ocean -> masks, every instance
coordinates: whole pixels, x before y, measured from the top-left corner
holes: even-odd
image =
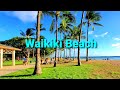
[[[96,60],[107,60],[108,57],[108,60],[120,60],[120,56],[89,56],[89,59]],[[86,59],[86,57],[85,56],[81,56],[80,59]],[[77,58],[76,56],[75,58]],[[73,57],[72,56],[72,58],[73,58]]]

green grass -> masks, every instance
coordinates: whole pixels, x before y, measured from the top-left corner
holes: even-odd
[[[55,68],[53,67],[44,67],[42,70],[43,73],[40,75],[31,75],[33,72],[33,68],[29,68],[29,69],[22,70],[9,74],[4,77],[1,78],[17,79],[77,79],[82,78],[80,79],[85,78],[87,79],[90,73],[90,70],[91,72],[93,66],[91,65],[84,65],[80,67],[78,66],[59,66]]]
[[[8,60],[10,61],[5,61],[3,62],[3,66],[12,66],[12,60]],[[24,61],[20,60],[21,61],[15,60],[15,64],[18,65],[22,65],[24,63],[22,62]],[[34,62],[34,61],[31,57],[30,60]]]
[[[12,60],[8,60],[10,61],[5,61],[3,64],[3,66],[12,66]],[[15,63],[16,65],[20,65],[24,63],[23,62],[21,59],[20,61],[16,60]]]
[[[76,65],[75,61],[74,63],[58,64],[57,63],[57,67],[54,68],[53,65],[43,65],[42,68],[42,74],[40,75],[32,75],[32,74],[34,70],[33,68],[29,68],[29,69],[22,70],[12,73],[0,77],[2,79],[120,79],[120,67],[119,65],[117,66],[107,63],[97,61],[95,62],[82,62],[84,63],[80,66],[74,66]]]

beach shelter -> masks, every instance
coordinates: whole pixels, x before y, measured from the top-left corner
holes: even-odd
[[[15,66],[15,51],[21,51],[21,49],[16,48],[9,46],[5,46],[7,45],[0,44],[0,68],[3,68],[3,54],[8,53],[12,54],[12,65]]]

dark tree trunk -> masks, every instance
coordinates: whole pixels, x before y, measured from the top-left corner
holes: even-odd
[[[34,47],[33,49],[33,59],[34,57]]]
[[[35,69],[34,70],[33,75],[39,74],[43,73],[42,72],[40,64],[40,48],[37,48],[36,51],[36,58]],[[40,22],[42,11],[38,11],[37,20],[37,26],[36,37],[36,41],[40,41]]]
[[[56,10],[56,43],[58,40],[57,41],[58,38],[58,15]],[[57,55],[57,47],[55,50],[55,56],[54,67],[56,67]]]
[[[67,57],[67,47],[66,49],[66,59]]]
[[[80,25],[80,29],[79,38],[79,43],[81,38],[81,33],[82,25],[83,21],[84,11],[82,11],[82,16]],[[78,66],[82,65],[81,64],[80,57],[80,47],[78,45]]]
[[[71,47],[69,50],[69,57],[71,61]]]
[[[86,61],[88,61],[88,48],[86,48]],[[88,23],[87,34],[87,43],[88,41],[88,35],[89,25]],[[88,46],[88,43],[87,44]]]
[[[60,49],[60,59],[62,58],[62,54],[61,56],[62,51]],[[61,39],[61,31],[60,33],[60,41]]]
[[[75,47],[74,49],[74,53],[73,60],[75,59]]]
[[[64,43],[64,61],[66,56],[65,55],[65,40]]]

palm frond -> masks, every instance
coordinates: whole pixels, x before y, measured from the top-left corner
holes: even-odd
[[[50,32],[52,33],[55,27],[55,19],[53,19],[50,27]]]
[[[26,36],[26,34],[21,30],[20,29],[21,32],[19,33],[23,36]]]
[[[100,26],[104,26],[102,24],[98,23],[92,23],[95,25]]]

